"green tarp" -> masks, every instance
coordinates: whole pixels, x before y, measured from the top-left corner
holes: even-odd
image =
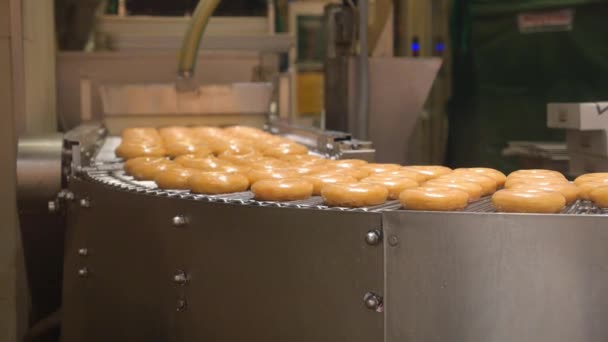
[[[546,128],[546,104],[550,102],[575,102],[608,100],[608,1],[545,0],[527,1],[466,1],[456,1],[452,28],[454,55],[454,92],[450,107],[450,134],[448,151],[448,163],[454,166],[486,165],[508,171],[518,168],[517,161],[503,158],[501,152],[508,141],[521,140],[534,141],[563,140],[564,132]],[[517,18],[520,11],[564,9],[575,9],[573,30],[564,32],[520,33]]]

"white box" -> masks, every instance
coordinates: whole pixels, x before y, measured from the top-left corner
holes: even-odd
[[[599,156],[608,156],[608,146],[607,131],[586,131],[568,130],[566,134],[567,142],[567,148],[569,152],[576,152]]]
[[[570,153],[570,163],[569,172],[571,176],[576,176],[587,173],[600,172],[608,172],[608,157],[602,157],[596,156],[580,153]]]
[[[608,102],[599,102],[595,103],[552,103],[548,104],[548,127],[553,128],[561,128],[587,131],[588,130],[608,130]]]

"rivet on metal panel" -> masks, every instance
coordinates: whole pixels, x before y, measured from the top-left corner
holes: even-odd
[[[368,309],[377,311],[378,312],[383,312],[383,298],[375,293],[369,292],[367,293],[366,293],[364,297],[364,301],[365,305]]]
[[[374,246],[378,245],[381,241],[382,239],[382,235],[381,231],[377,230],[371,230],[367,234],[366,233],[365,240],[369,245]]]
[[[68,190],[66,190],[64,196],[65,200],[69,201],[73,201],[75,198],[75,197],[74,193]]]
[[[79,203],[80,203],[80,206],[84,208],[89,208],[91,207],[91,203],[89,199],[87,198],[82,198]]]
[[[78,270],[78,276],[82,277],[85,278],[83,277],[88,277],[89,273],[89,271],[87,267],[84,267]]]
[[[179,300],[178,298],[176,310],[179,312],[184,311],[187,309],[187,302],[184,298],[180,298]]]
[[[399,240],[397,236],[393,235],[394,236],[390,236],[389,241],[389,245],[394,247],[398,245],[399,244]]]
[[[189,281],[190,279],[187,273],[181,270],[178,270],[178,273],[174,275],[173,280],[176,283],[180,285],[186,285]]]
[[[79,249],[78,250],[78,254],[79,256],[83,256],[84,257],[89,255],[89,252],[87,248],[81,248]]]
[[[59,205],[57,201],[55,200],[48,202],[48,209],[49,213],[57,213],[59,210]]]
[[[74,194],[70,190],[64,189],[60,191],[57,196],[58,199],[63,200],[71,201],[75,198]]]
[[[178,215],[172,218],[172,224],[176,227],[182,227],[188,224],[188,220],[185,216],[181,215]]]

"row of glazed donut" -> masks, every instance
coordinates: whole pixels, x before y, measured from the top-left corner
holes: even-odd
[[[355,207],[383,204],[387,199],[399,199],[406,209],[421,210],[460,210],[481,197],[492,195],[492,201],[497,210],[505,212],[556,213],[579,198],[593,200],[599,207],[606,207],[607,203],[602,201],[608,189],[603,188],[608,173],[582,176],[573,185],[559,172],[544,170],[520,170],[506,176],[499,171],[487,168],[451,169],[439,166],[403,166],[395,164],[374,164],[359,160],[331,161],[307,154],[306,148],[290,141],[253,128],[237,126],[224,129],[209,127],[171,127],[160,129],[131,129],[123,131],[123,145],[141,144],[151,148],[160,141],[174,147],[174,152],[180,150],[176,146],[187,146],[180,152],[190,152],[195,145],[195,154],[170,153],[176,158],[172,161],[162,158],[137,158],[126,163],[126,170],[137,179],[155,180],[160,187],[171,189],[189,189],[197,193],[216,194],[252,190],[260,200],[286,201],[304,199],[313,195],[322,195],[328,205]],[[308,195],[309,184],[313,187]],[[259,181],[266,181],[255,187]]]
[[[283,155],[302,155],[308,153],[308,149],[304,146],[282,137],[276,136],[255,128],[240,126],[234,126],[223,129],[215,127],[200,126],[196,127],[188,127],[174,126],[157,129],[153,128],[127,128],[122,133],[122,140],[115,152],[117,156],[126,160],[138,157],[162,157],[167,156],[173,158],[190,154],[211,154],[218,155],[230,150],[237,151],[241,154],[250,153],[256,153],[260,155],[276,157]]]
[[[370,163],[360,160],[328,160],[309,155],[285,156],[281,159],[265,157],[261,159],[250,156],[246,157],[225,152],[218,157],[207,155],[201,156],[189,155],[178,157],[173,161],[163,158],[136,158],[125,162],[125,170],[139,180],[153,180],[163,189],[187,189],[196,193],[211,194],[222,194],[245,191],[250,187],[258,200],[288,201],[308,198],[313,195],[322,195],[328,205],[351,207],[358,207],[382,204],[389,199],[399,199],[402,191],[423,185],[425,189],[460,189],[466,191],[466,203],[492,193],[504,182],[506,177],[497,171],[488,169],[461,169],[453,171],[449,168],[438,166],[413,166],[405,167],[395,164],[380,164]],[[449,206],[441,205],[435,210],[454,210]],[[409,203],[408,208],[416,205]]]

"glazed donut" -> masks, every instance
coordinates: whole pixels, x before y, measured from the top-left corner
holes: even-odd
[[[234,193],[246,191],[249,187],[249,182],[247,178],[241,174],[224,172],[196,172],[188,180],[189,187],[192,192],[202,194],[213,195]]]
[[[515,171],[509,174],[508,178],[520,176],[528,177],[533,178],[544,178],[553,176],[559,178],[566,179],[564,175],[559,172],[551,170],[537,169],[527,169]]]
[[[530,178],[521,176],[514,177],[508,178],[504,185],[504,188],[511,188],[516,186],[525,185],[536,185],[538,186],[556,184],[566,184],[570,183],[567,180],[560,177],[551,176],[545,177]]]
[[[289,163],[295,163],[299,165],[316,165],[323,164],[327,163],[327,160],[315,155],[303,154],[297,155],[283,155],[278,158],[285,161]]]
[[[492,178],[488,176],[478,174],[470,173],[458,173],[456,174],[451,174],[440,177],[440,178],[445,179],[460,180],[464,180],[475,183],[481,186],[483,191],[482,192],[482,196],[490,195],[497,191],[497,185],[496,181]]]
[[[410,210],[435,211],[457,211],[466,208],[469,202],[469,195],[464,191],[453,189],[446,187],[432,187],[422,187],[404,190],[399,197],[400,202],[403,208]]]
[[[401,192],[406,189],[415,188],[419,186],[418,182],[410,178],[400,177],[396,177],[380,176],[375,175],[368,177],[361,180],[362,183],[367,183],[380,185],[385,187],[389,192],[389,199],[394,200],[398,199]]]
[[[166,142],[164,145],[166,150],[167,155],[174,158],[184,155],[194,154],[198,156],[207,156],[212,154],[212,150],[205,146],[193,143],[194,142],[187,140],[182,141]]]
[[[220,155],[228,151],[248,151],[252,149],[251,144],[239,139],[233,139],[226,140],[222,139],[216,140],[208,140],[206,143],[210,148],[216,155]]]
[[[598,181],[587,181],[576,186],[580,189],[579,197],[584,200],[591,200],[590,196],[591,192],[598,188],[605,186],[608,186],[608,182]]]
[[[339,183],[348,184],[353,184],[358,182],[357,179],[350,176],[337,174],[315,174],[303,176],[303,179],[307,181],[313,185],[313,195],[321,195],[322,190],[325,185],[330,184],[335,184]]]
[[[497,192],[492,196],[492,202],[497,211],[501,212],[516,213],[558,213],[563,210],[566,204],[566,199],[560,192],[539,190],[531,188],[520,188],[518,189],[504,189]]]
[[[211,138],[207,138],[197,137],[196,139],[197,143],[207,146],[213,153],[215,155],[219,155],[235,146],[235,142],[223,137]]]
[[[252,127],[246,126],[241,126],[238,125],[234,126],[229,126],[231,127],[224,128],[223,132],[230,135],[242,137],[248,136],[249,137],[257,137],[266,135],[267,133],[260,129]]]
[[[218,158],[237,164],[248,164],[254,161],[262,158],[262,156],[252,148],[235,148],[233,149],[229,148],[218,156]]]
[[[167,161],[167,159],[162,157],[139,157],[131,159],[130,159],[125,162],[123,167],[127,175],[133,175],[134,169],[140,164],[145,163],[160,162]]]
[[[267,201],[291,201],[308,199],[312,196],[313,190],[313,185],[305,180],[299,179],[265,179],[256,182],[252,185],[251,190],[254,194],[256,200]]]
[[[168,169],[177,167],[178,165],[171,161],[164,159],[154,160],[145,162],[141,162],[136,164],[132,166],[130,174],[137,180],[154,180],[157,174]]]
[[[270,135],[262,137],[248,138],[239,138],[249,146],[257,150],[261,153],[267,149],[272,149],[276,148],[280,146],[292,144],[293,142],[288,141],[282,138]],[[274,151],[279,155],[285,155],[278,151]],[[289,152],[287,147],[285,152]]]
[[[418,172],[423,174],[429,179],[433,179],[445,175],[449,174],[453,171],[450,168],[442,166],[407,166],[402,169]]]
[[[252,185],[259,181],[269,179],[296,179],[301,176],[293,169],[281,168],[252,168],[246,175],[249,181]]]
[[[241,174],[245,176],[246,176],[248,172],[252,170],[252,168],[248,166],[244,165],[238,165],[222,164],[216,169],[210,171],[215,172],[220,172],[237,173]]]
[[[299,144],[293,143],[284,144],[264,149],[262,153],[266,156],[279,158],[279,157],[287,155],[307,155],[309,151],[305,146]]]
[[[381,185],[366,183],[354,183],[348,184],[338,183],[336,184],[326,184],[322,189],[321,194],[326,205],[330,206],[354,208],[379,205],[386,202],[389,194],[387,188]]]
[[[391,171],[387,171],[380,173],[375,174],[375,175],[382,176],[391,176],[409,178],[417,182],[417,183],[421,184],[428,180],[427,176],[419,172],[413,171],[409,171],[402,168],[399,169]]]
[[[148,128],[128,128],[124,129],[121,133],[122,140],[145,140],[149,139],[156,140],[160,140],[160,136],[157,130],[158,129],[146,127]]]
[[[260,158],[256,158],[252,159],[249,163],[244,164],[256,169],[281,169],[288,168],[290,165],[286,162],[275,158],[264,157]]]
[[[188,139],[192,138],[193,134],[191,129],[187,127],[179,126],[172,126],[168,127],[164,127],[157,130],[159,134],[163,139],[175,140]]]
[[[464,179],[460,180],[456,179],[446,179],[441,177],[436,179],[431,180],[425,183],[422,187],[425,188],[429,187],[436,188],[446,187],[451,189],[458,190],[466,192],[469,196],[469,202],[473,202],[479,200],[483,194],[483,190],[482,186],[474,182]]]
[[[401,169],[402,166],[397,164],[386,164],[372,163],[368,163],[370,164],[363,165],[357,168],[367,171],[370,175],[394,171]]]
[[[181,167],[175,167],[160,172],[155,176],[154,180],[158,187],[162,189],[183,190],[189,190],[189,178],[195,173],[200,171]]]
[[[496,182],[498,187],[503,187],[507,179],[505,174],[497,170],[489,168],[476,167],[474,168],[463,168],[455,169],[454,172],[455,174],[462,173],[471,173],[478,174],[486,176],[493,178]]]
[[[133,143],[124,141],[116,148],[115,153],[119,158],[126,160],[139,157],[162,157],[166,155],[166,151],[162,144],[158,143]]]
[[[353,177],[358,180],[360,180],[369,176],[369,174],[367,171],[357,168],[350,169],[342,168],[330,167],[326,167],[322,168],[319,172],[313,174],[322,176],[325,175],[336,175],[336,174]]]
[[[608,185],[606,186],[602,186],[595,189],[590,192],[589,196],[590,200],[594,202],[598,207],[603,208],[608,208]]]
[[[299,174],[302,175],[311,175],[321,173],[327,169],[321,164],[315,165],[295,165],[291,164],[288,168],[293,170]]]
[[[586,174],[582,175],[575,179],[574,183],[577,185],[588,182],[593,181],[600,181],[607,180],[606,182],[608,183],[608,173],[589,173],[591,174]]]
[[[225,138],[226,136],[225,132],[221,128],[204,126],[197,126],[189,128],[193,138],[198,139],[206,139],[213,138],[211,139]]]
[[[226,161],[211,156],[183,155],[175,159],[175,163],[187,168],[197,169],[204,171],[220,171],[223,167],[232,166],[232,164]]]
[[[350,169],[359,167],[368,164],[368,162],[363,160],[353,159],[347,159],[343,160],[339,160],[331,161],[328,165],[328,166],[332,166],[336,168],[343,169]]]
[[[564,182],[560,183],[538,184],[526,184],[524,183],[512,186],[508,189],[533,189],[537,190],[557,192],[561,194],[566,199],[566,204],[570,204],[578,200],[581,191],[580,188],[573,184],[568,182]]]

